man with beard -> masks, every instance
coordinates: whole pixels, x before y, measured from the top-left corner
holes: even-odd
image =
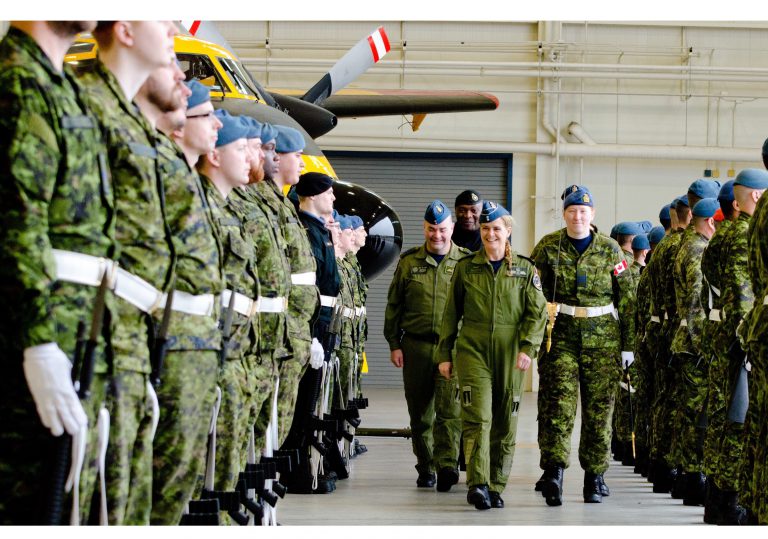
[[[479,218],[482,210],[482,197],[479,192],[472,190],[465,190],[456,197],[455,202],[456,224],[452,237],[452,241],[457,245],[465,248],[472,252],[478,251],[482,246],[480,234]]]
[[[61,524],[44,511],[46,496],[49,492],[53,449],[64,432],[75,437],[87,435],[87,427],[96,425],[91,405],[84,410],[71,382],[71,362],[74,357],[78,322],[90,327],[97,289],[79,279],[93,267],[99,281],[99,260],[114,256],[113,200],[105,156],[106,150],[95,119],[81,97],[81,89],[71,70],[63,65],[64,57],[76,34],[94,29],[95,21],[14,21],[0,44],[0,97],[4,109],[0,119],[0,199],[2,203],[0,234],[0,273],[7,309],[2,309],[0,339],[6,363],[0,385],[5,426],[0,431],[0,524]],[[82,262],[69,277],[63,275],[63,264],[56,259],[56,253],[70,254]],[[104,342],[98,342],[97,361],[103,362]]]
[[[174,36],[177,31],[172,21],[100,21],[92,33],[100,49],[94,69],[82,77],[89,105],[94,112],[107,139],[108,159],[112,175],[116,204],[116,239],[120,244],[119,268],[115,292],[117,296],[112,339],[113,357],[110,366],[97,371],[94,391],[97,402],[106,401],[111,420],[106,468],[108,520],[111,525],[148,524],[150,515],[153,423],[157,423],[157,398],[149,381],[151,369],[150,357],[152,313],[164,306],[164,297],[171,284],[174,256],[165,221],[160,179],[157,173],[157,132],[131,101],[153,71],[174,61]]]
[[[176,259],[172,312],[165,336],[162,327],[162,312],[154,313],[154,331],[166,344],[166,351],[159,350],[162,340],[157,343],[153,379],[161,412],[153,447],[153,467],[151,524],[178,525],[204,466],[208,423],[207,416],[214,402],[221,346],[221,333],[218,328],[219,304],[216,300],[224,288],[219,249],[212,227],[212,217],[205,201],[199,176],[172,138],[183,141],[186,122],[199,121],[208,125],[214,134],[217,126],[207,119],[186,118],[192,91],[183,83],[184,74],[175,62],[153,72],[138,92],[136,101],[149,123],[157,126],[155,142],[158,151],[157,166],[164,194],[166,218]],[[191,104],[198,106],[203,99],[210,105],[208,90],[197,82],[197,93]],[[206,131],[203,143],[210,144],[211,138]]]

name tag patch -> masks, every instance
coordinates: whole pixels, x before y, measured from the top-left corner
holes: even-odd
[[[411,274],[426,274],[428,270],[428,266],[417,266],[411,268]]]

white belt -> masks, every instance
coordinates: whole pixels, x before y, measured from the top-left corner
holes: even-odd
[[[294,285],[303,285],[312,286],[316,284],[316,272],[305,272],[303,273],[295,274],[291,274],[291,283]]]
[[[339,297],[333,296],[321,295],[320,298],[320,302],[321,306],[333,308],[336,304]]]
[[[719,289],[715,287],[710,284],[710,287],[713,292],[719,297],[721,296],[721,292]]]
[[[688,324],[687,319],[683,318],[680,322],[680,326],[678,327],[688,327]]]
[[[359,307],[355,307],[355,316],[359,317],[365,314],[365,307],[363,306]]]
[[[56,277],[58,280],[91,286],[99,286],[106,270],[112,271],[116,266],[115,262],[108,259],[75,252],[56,249],[52,249],[53,254],[56,265]],[[110,289],[114,289],[114,281],[108,284]]]
[[[213,312],[215,302],[215,298],[214,294],[193,295],[185,292],[176,290],[174,293],[171,307],[172,311],[181,312],[188,314],[200,316],[210,316]],[[165,296],[159,308],[164,308],[166,301]]]
[[[653,322],[657,323],[661,323],[660,317],[653,315],[650,317],[650,321]]]
[[[721,310],[719,309],[711,309],[709,312],[709,320],[718,322],[722,321],[725,317],[724,312],[721,314]]]
[[[355,309],[353,308],[342,307],[341,312],[341,314],[345,317],[349,319],[353,319],[355,315]]]
[[[259,311],[259,300],[254,300],[242,294],[235,292],[235,297],[233,309],[240,314],[249,318]],[[222,292],[221,296],[221,304],[223,309],[228,309],[232,291],[228,289]]]
[[[665,311],[664,316],[664,320],[668,320],[669,318],[667,313]]]
[[[258,302],[259,306],[258,311],[262,313],[282,313],[286,311],[287,307],[287,298],[283,297],[270,298],[266,297],[259,297]]]
[[[577,318],[588,318],[600,316],[613,313],[615,309],[613,304],[611,304],[599,307],[576,307],[563,304],[558,304],[558,312]]]

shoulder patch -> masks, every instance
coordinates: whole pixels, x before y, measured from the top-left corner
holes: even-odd
[[[419,246],[415,246],[401,253],[400,257],[401,259],[408,255],[415,253],[421,247]]]
[[[537,270],[534,265],[533,269],[534,273],[532,280],[532,283],[535,288],[540,291],[542,291],[542,285],[540,277]]]

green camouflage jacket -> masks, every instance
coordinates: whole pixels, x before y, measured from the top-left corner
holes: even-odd
[[[706,315],[701,300],[701,289],[703,285],[703,280],[701,268],[701,259],[708,242],[707,237],[695,232],[682,238],[674,264],[673,276],[677,317],[680,321],[675,329],[671,349],[675,354],[690,353],[703,357],[701,338],[702,330],[706,319]]]
[[[724,239],[722,251],[721,298],[724,314],[718,334],[721,344],[728,346],[736,337],[736,330],[746,314],[752,307],[755,299],[748,269],[748,257],[749,253],[748,238],[748,232],[752,218],[746,212],[741,212],[738,219],[730,226]]]
[[[762,304],[767,291],[768,281],[768,233],[768,198],[763,194],[758,202],[754,213],[749,223],[748,234],[748,270],[755,301],[752,309],[745,317],[745,322],[739,330],[739,336],[742,344],[753,342],[764,342],[768,331],[768,307]]]

